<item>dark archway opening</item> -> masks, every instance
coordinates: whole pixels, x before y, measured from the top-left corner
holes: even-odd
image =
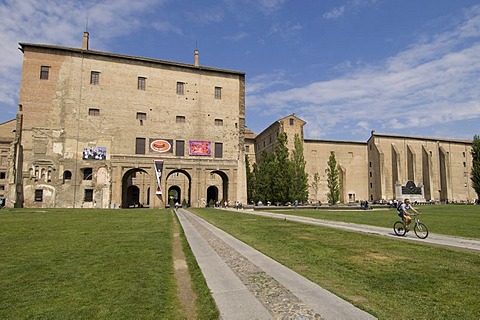
[[[170,203],[171,197],[175,198],[176,197],[180,205],[185,206],[190,206],[191,192],[191,177],[189,173],[185,170],[181,169],[177,169],[172,171],[166,176],[166,180],[168,188],[168,199],[165,200],[167,207]]]
[[[182,194],[181,196],[181,191],[180,187],[175,185],[176,186],[171,186],[168,190],[168,203],[171,207],[172,205],[173,204],[177,203],[181,204]]]
[[[149,174],[145,171],[141,169],[129,169],[124,175],[122,179],[122,208],[131,208],[148,207],[150,203],[150,197],[149,193],[150,189],[150,179]]]
[[[207,188],[207,205],[211,206],[212,202],[213,204],[213,205],[219,200],[218,197],[218,188],[215,186],[211,186]]]

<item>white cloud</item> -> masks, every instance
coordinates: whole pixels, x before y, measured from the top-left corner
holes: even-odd
[[[381,1],[378,0],[350,0],[345,3],[345,5],[337,6],[326,12],[321,16],[325,19],[336,19],[340,18],[344,16],[349,12],[357,10],[362,7],[370,7],[376,5]]]
[[[327,12],[326,11],[323,15],[323,18],[328,19],[336,19],[344,15],[345,11],[345,6],[338,6],[340,7],[336,7]]]
[[[437,35],[420,43],[414,43],[409,48],[385,61],[372,66],[359,67],[340,77],[330,80],[312,83],[306,86],[293,88],[285,91],[248,91],[249,107],[261,109],[266,113],[268,109],[275,113],[289,114],[293,111],[310,123],[322,123],[321,128],[306,128],[307,134],[313,134],[320,137],[335,129],[350,128],[347,130],[357,130],[349,123],[357,123],[356,128],[363,128],[367,133],[374,124],[385,130],[395,129],[408,131],[416,127],[426,127],[454,121],[480,118],[480,85],[478,81],[480,77],[480,33],[471,32],[480,26],[480,5],[471,10],[463,23],[453,30]]]

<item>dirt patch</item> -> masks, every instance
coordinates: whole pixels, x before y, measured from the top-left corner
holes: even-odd
[[[183,250],[182,248],[180,234],[180,228],[177,219],[173,216],[174,225],[173,244],[173,252],[174,270],[177,286],[177,294],[187,319],[196,319],[196,311],[195,302],[197,298],[196,293],[193,291],[191,279]]]

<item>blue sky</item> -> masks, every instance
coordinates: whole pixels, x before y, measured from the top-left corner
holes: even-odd
[[[367,141],[373,128],[378,133],[460,139],[472,139],[474,134],[480,134],[480,2],[474,0],[218,0],[97,0],[0,0],[0,123],[15,118],[17,107],[22,55],[18,48],[19,41],[80,47],[88,15],[88,30],[90,34],[90,49],[188,63],[193,63],[193,52],[196,47],[200,50],[200,64],[246,72],[246,105],[247,127],[258,134],[275,120],[293,113],[306,121],[305,137],[313,139]]]

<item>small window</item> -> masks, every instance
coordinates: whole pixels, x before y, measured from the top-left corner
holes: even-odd
[[[223,126],[223,120],[221,119],[215,119],[215,126]]]
[[[48,80],[49,76],[49,71],[50,67],[48,66],[41,66],[40,77],[40,79],[44,80]]]
[[[215,143],[215,158],[223,158],[223,143]]]
[[[71,171],[66,170],[63,175],[63,178],[65,181],[70,180],[72,179],[72,175]]]
[[[84,198],[84,202],[93,202],[93,189],[85,189]]]
[[[176,123],[185,123],[185,116],[176,116]]]
[[[136,154],[145,154],[146,152],[146,146],[145,148],[146,142],[146,138],[136,138],[135,153]]]
[[[35,192],[35,196],[34,201],[37,202],[43,202],[43,190],[41,189],[36,189]]]
[[[146,78],[144,77],[138,77],[138,84],[137,86],[138,90],[146,90]]]
[[[146,113],[138,112],[137,111],[136,118],[138,120],[146,120],[147,116]]]
[[[6,172],[0,172],[0,179],[6,179]]]
[[[90,84],[97,85],[99,84],[100,72],[94,71],[91,72]]]
[[[215,95],[215,99],[221,99],[222,88],[220,87],[215,87],[215,92],[214,90]]]
[[[250,150],[249,151],[250,147],[251,146],[247,145],[245,146],[245,150],[247,153],[251,151]]]
[[[93,108],[89,108],[89,115],[92,116],[100,116],[100,109]]]
[[[83,180],[92,180],[93,174],[93,169],[91,168],[84,168],[83,171]]]
[[[176,143],[176,148],[175,153],[176,151],[176,156],[184,156],[185,154],[185,141],[181,140],[177,140]]]
[[[294,120],[295,119],[291,118],[289,120],[290,125],[294,125]]]
[[[176,94],[177,93],[179,95],[184,95],[184,83],[182,82],[177,82]]]

